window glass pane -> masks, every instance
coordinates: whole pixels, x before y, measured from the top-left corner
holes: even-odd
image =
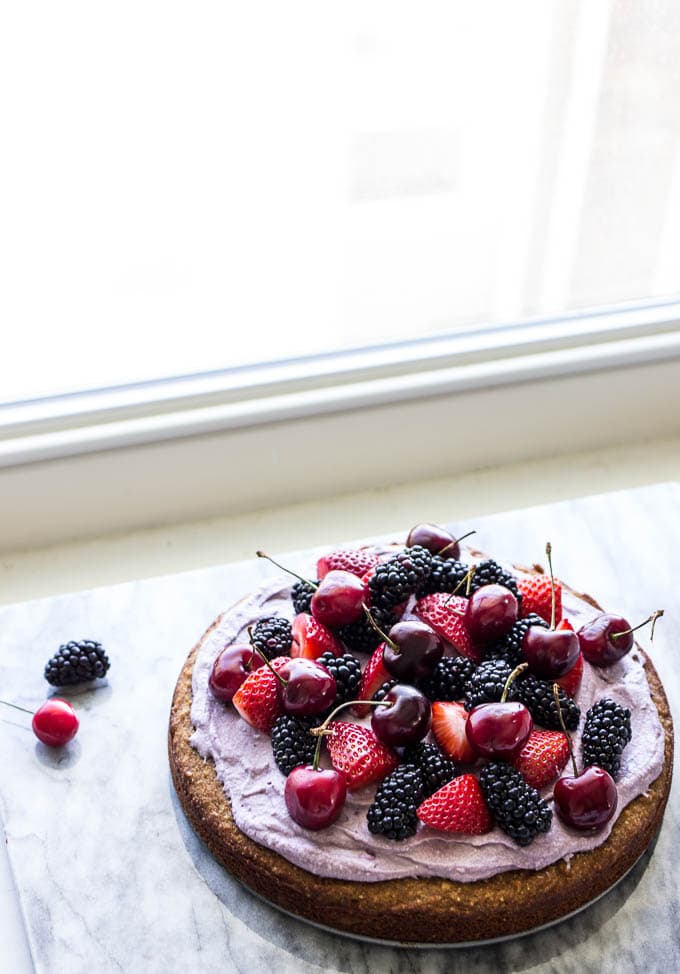
[[[0,402],[488,326],[597,305],[660,297],[680,291],[680,6],[672,0],[646,5],[622,0],[503,3],[198,3],[146,0],[112,3],[30,1],[6,5],[0,25],[1,247],[3,353],[0,357]]]

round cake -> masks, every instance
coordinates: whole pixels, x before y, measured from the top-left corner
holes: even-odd
[[[233,705],[217,698],[210,688],[212,669],[225,648],[247,643],[258,621],[275,619],[274,627],[263,631],[272,646],[293,619],[293,643],[272,649],[272,655],[316,657],[323,650],[355,656],[362,670],[361,689],[375,689],[368,677],[385,646],[372,627],[358,623],[325,629],[310,612],[311,586],[289,584],[283,573],[219,616],[190,653],[177,683],[170,716],[169,751],[173,781],[189,822],[216,858],[246,886],[288,912],[343,933],[405,944],[471,943],[524,933],[565,917],[597,898],[626,874],[648,847],[661,823],[671,781],[673,737],[671,716],[661,682],[648,656],[637,646],[606,665],[591,665],[582,655],[559,682],[564,706],[546,716],[548,681],[527,673],[520,636],[529,628],[555,629],[561,615],[570,621],[559,626],[583,632],[602,610],[593,599],[558,583],[558,613],[546,611],[547,578],[537,566],[531,571],[500,565],[472,549],[464,554],[477,571],[466,574],[467,564],[437,554],[428,565],[429,579],[417,569],[410,574],[413,589],[401,603],[405,581],[390,604],[389,622],[414,620],[432,625],[444,642],[444,660],[469,660],[465,688],[445,694],[435,679],[411,680],[432,701],[433,725],[425,741],[457,766],[440,790],[418,794],[417,822],[396,836],[384,828],[385,808],[392,792],[378,780],[351,790],[334,823],[314,831],[294,821],[287,811],[285,774],[277,766],[269,734],[252,726]],[[592,752],[596,716],[608,707],[627,727],[609,767],[616,782],[616,811],[607,823],[585,831],[571,826],[556,810],[552,792],[560,775],[568,776],[567,746],[581,767]],[[497,700],[509,671],[536,724],[524,750],[506,766],[476,757],[461,762],[460,742],[448,740],[437,722],[452,707],[458,715]],[[488,788],[480,799],[487,825],[448,813],[444,798],[464,782],[473,785],[497,768],[525,778],[544,824],[523,838],[509,826]],[[519,619],[508,634],[492,641],[469,638],[463,611],[454,608],[499,584],[515,591]],[[361,568],[369,602],[379,605],[380,585],[393,584],[401,548],[360,549],[356,562]],[[535,735],[559,739],[561,759],[545,778],[546,758],[530,750]],[[386,783],[409,763],[408,749],[393,748],[394,764],[385,770]],[[357,724],[370,736],[371,717],[347,709],[336,719]],[[331,769],[338,763],[326,737],[319,766]],[[333,558],[308,568],[310,578],[334,569]],[[381,686],[377,696],[387,706],[392,681]],[[354,686],[350,699],[371,698]],[[324,713],[303,726],[321,725]],[[538,772],[537,789],[529,784]]]

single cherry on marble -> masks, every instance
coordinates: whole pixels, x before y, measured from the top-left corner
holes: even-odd
[[[432,717],[431,704],[427,697],[414,687],[407,684],[396,684],[383,699],[382,704],[374,708],[371,719],[371,725],[376,738],[384,744],[399,747],[420,742],[429,733]]]
[[[444,654],[444,642],[431,627],[416,619],[396,623],[389,631],[383,650],[383,661],[385,668],[394,679],[409,682],[428,677]]]
[[[519,607],[515,596],[507,587],[497,584],[483,585],[473,593],[468,600],[465,612],[465,624],[474,642],[489,643],[501,638],[507,634],[518,618]]]
[[[53,697],[40,706],[33,716],[32,729],[40,741],[50,747],[61,747],[70,742],[75,736],[79,728],[79,720],[72,705],[67,701],[59,698]]]

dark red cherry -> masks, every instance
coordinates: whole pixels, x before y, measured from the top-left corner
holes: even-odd
[[[438,554],[444,558],[458,559],[460,555],[460,548],[453,536],[445,527],[431,523],[422,523],[413,527],[409,533],[406,542],[406,547],[421,546],[434,554]]]
[[[578,630],[578,640],[585,659],[596,666],[605,666],[616,662],[629,652],[634,643],[634,637],[629,623],[622,617],[611,614],[601,614]],[[613,638],[612,635],[618,632],[626,634]]]
[[[384,643],[383,660],[384,667],[394,678],[408,682],[414,681],[429,676],[444,653],[444,644],[440,637],[426,624],[417,620],[409,620],[397,623],[388,631],[389,642]]]
[[[319,662],[298,656],[280,668],[279,674],[287,682],[281,689],[281,700],[284,711],[289,714],[300,716],[319,714],[328,709],[337,696],[337,687],[335,679],[328,669]]]
[[[367,598],[367,586],[361,579],[345,570],[332,570],[321,580],[311,600],[311,613],[318,622],[331,627],[346,625],[358,620],[363,614],[363,606]]]
[[[495,584],[479,587],[469,598],[466,609],[465,624],[474,642],[482,643],[493,642],[506,634],[518,619],[518,603],[513,593],[503,586]]]
[[[376,736],[382,743],[392,746],[404,746],[421,741],[429,731],[431,723],[431,703],[422,693],[412,686],[404,684],[398,684],[387,693],[384,699],[385,706],[374,706],[371,721],[372,729]]]
[[[483,757],[512,761],[519,754],[530,735],[533,728],[533,721],[531,715],[525,706],[518,702],[509,701],[504,703],[494,703],[481,704],[473,708],[468,715],[465,729],[468,740],[477,754]]]
[[[209,678],[209,688],[215,697],[225,702],[231,702],[234,695],[246,678],[252,668],[251,664],[257,665],[257,660],[253,662],[253,651],[251,645],[228,645],[215,659]]]
[[[531,626],[526,632],[522,641],[522,650],[524,658],[533,673],[543,678],[552,679],[560,677],[567,673],[575,664],[578,658],[580,650],[578,636],[570,629],[547,630],[538,626]]]
[[[63,699],[53,697],[46,701],[33,715],[32,726],[35,736],[43,743],[51,747],[59,747],[66,744],[75,737],[79,727],[79,720],[72,705]]]
[[[346,780],[343,773],[333,769],[324,770],[302,765],[291,770],[286,781],[284,796],[288,812],[295,822],[306,829],[317,830],[330,826],[338,817],[342,809],[346,796]]]
[[[568,825],[581,831],[592,831],[602,828],[613,816],[616,810],[618,799],[616,786],[610,774],[605,770],[596,766],[589,766],[580,775],[561,777],[555,785],[553,797],[558,815]]]

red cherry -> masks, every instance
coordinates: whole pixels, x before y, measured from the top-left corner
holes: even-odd
[[[342,626],[358,620],[363,614],[363,606],[368,596],[368,588],[361,579],[347,571],[333,569],[320,582],[311,600],[311,613],[317,621],[328,626]]]
[[[503,586],[496,584],[479,587],[470,597],[467,604],[465,620],[467,628],[473,640],[482,643],[492,642],[504,636],[518,619],[518,603],[513,593]]]
[[[596,766],[589,766],[580,775],[562,777],[556,783],[553,795],[558,816],[568,825],[581,831],[592,831],[602,828],[613,816],[617,807],[618,799],[616,786],[610,774],[605,770]]]
[[[257,657],[253,661],[253,651],[250,645],[229,645],[222,650],[213,663],[209,679],[209,687],[212,693],[216,698],[225,702],[230,702],[236,692],[253,668],[257,668]]]
[[[572,630],[565,628],[553,630],[547,630],[539,626],[531,626],[524,635],[522,642],[522,650],[524,658],[532,671],[538,676],[549,679],[563,676],[574,666],[578,658],[580,650],[578,637]]]
[[[62,699],[54,697],[44,703],[33,715],[32,726],[35,735],[43,743],[51,747],[59,747],[66,744],[75,737],[79,727],[79,720],[71,704]]]
[[[346,796],[346,780],[344,774],[333,769],[323,770],[308,765],[295,767],[287,778],[284,793],[286,805],[291,818],[302,827],[312,830],[322,829],[332,824],[338,817],[342,809]]]
[[[490,703],[477,705],[469,713],[466,724],[466,735],[475,752],[481,756],[511,761],[518,756],[528,739],[533,728],[533,721],[531,715],[525,706],[518,702],[509,701],[502,703]]]
[[[586,660],[597,666],[606,666],[616,662],[629,652],[634,644],[634,637],[629,622],[622,617],[611,614],[601,614],[578,630],[578,638],[581,650]],[[611,637],[616,633],[623,633],[615,639]]]
[[[410,620],[397,623],[390,630],[383,651],[383,662],[386,670],[397,680],[414,681],[429,676],[442,656],[444,651],[444,644],[440,637],[426,624],[417,620]]]
[[[337,696],[337,686],[335,678],[325,666],[313,660],[297,656],[281,668],[279,674],[287,683],[281,690],[281,701],[285,713],[301,716],[318,714],[328,709]]]
[[[458,559],[460,555],[460,549],[458,543],[446,528],[432,523],[422,523],[413,527],[409,533],[406,542],[406,547],[418,546],[423,547],[434,554],[438,554],[444,558]]]
[[[388,706],[378,706],[374,708],[371,719],[371,723],[374,734],[382,743],[391,746],[403,746],[421,741],[429,731],[432,717],[430,701],[419,691],[410,685],[398,684],[387,693],[383,702]]]

